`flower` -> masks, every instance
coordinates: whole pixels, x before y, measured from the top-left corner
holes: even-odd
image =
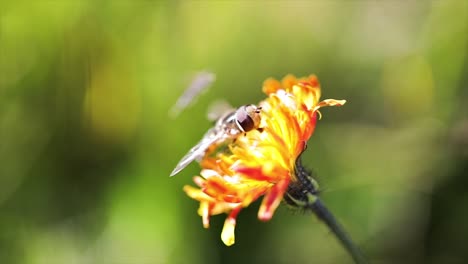
[[[319,101],[321,92],[319,83],[315,75],[298,79],[291,75],[287,75],[281,82],[273,79],[268,79],[264,82],[263,91],[268,97],[258,104],[262,108],[261,115],[260,129],[250,131],[241,135],[228,146],[227,150],[214,153],[209,153],[199,162],[202,168],[200,176],[194,176],[194,181],[199,188],[185,186],[184,191],[192,198],[200,202],[198,213],[202,216],[203,226],[208,229],[210,216],[222,213],[228,213],[221,235],[222,241],[229,246],[235,243],[234,231],[236,223],[236,218],[241,209],[248,206],[260,197],[264,196],[262,203],[258,212],[258,218],[263,221],[271,219],[291,181],[295,181],[294,169],[296,160],[304,149],[315,128],[319,108],[326,106],[342,106],[347,101],[330,99]]]

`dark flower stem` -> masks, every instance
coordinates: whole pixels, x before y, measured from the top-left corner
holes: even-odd
[[[349,253],[353,259],[357,264],[364,264],[369,263],[365,257],[359,247],[355,244],[353,242],[349,236],[344,230],[344,229],[338,222],[331,212],[327,208],[321,200],[317,196],[316,200],[308,204],[309,209],[313,211],[319,219],[325,223],[336,236]]]

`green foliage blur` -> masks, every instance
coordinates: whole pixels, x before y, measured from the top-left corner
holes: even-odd
[[[205,117],[211,102],[221,98],[236,106],[263,100],[261,84],[268,77],[280,78],[289,73],[301,76],[316,74],[322,85],[322,98],[347,99],[347,105],[324,109],[303,161],[317,173],[324,201],[373,263],[464,263],[468,257],[468,177],[468,89],[468,3],[462,0],[424,1],[87,1],[3,1],[0,6],[0,263],[208,263],[351,263],[351,259],[326,227],[311,214],[297,213],[281,205],[271,222],[263,223],[257,220],[258,202],[241,212],[236,229],[236,245],[225,247],[219,239],[225,216],[213,216],[211,227],[205,230],[197,213],[198,203],[186,196],[182,189],[199,171],[197,164],[192,164],[174,178],[168,175],[179,160],[212,124]],[[174,119],[168,116],[169,110],[190,83],[191,76],[202,69],[216,73],[217,80],[197,102]]]

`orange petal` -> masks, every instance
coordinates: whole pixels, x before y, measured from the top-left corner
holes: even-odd
[[[281,201],[289,183],[289,177],[286,177],[271,188],[265,196],[262,202],[262,204],[259,210],[258,215],[259,220],[263,221],[267,221],[271,219],[276,209],[279,205]]]
[[[297,79],[294,75],[290,74],[287,74],[282,80],[283,88],[288,91],[292,88],[292,86],[296,84],[298,82]]]
[[[270,79],[265,80],[263,84],[263,88],[262,89],[264,93],[268,95],[269,94],[274,93],[281,88],[281,86],[280,82],[272,78],[268,78]]]
[[[306,125],[301,138],[304,141],[308,141],[309,139],[312,135],[315,129],[317,120],[317,112],[313,112],[312,115],[312,116],[308,124]]]
[[[308,79],[309,84],[313,87],[320,87],[320,84],[316,75],[310,75],[309,77],[309,81]]]
[[[267,175],[263,174],[263,172],[262,167],[236,167],[238,168],[234,168],[234,169],[236,172],[248,175],[249,178],[252,179],[259,181],[267,181],[271,180],[271,177]]]

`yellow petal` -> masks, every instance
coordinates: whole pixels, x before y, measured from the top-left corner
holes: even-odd
[[[210,213],[209,210],[209,203],[207,202],[201,202],[200,204],[199,213],[202,217],[203,227],[205,228],[209,228],[210,223],[209,222]]]
[[[316,110],[320,108],[320,107],[329,106],[341,106],[345,104],[346,102],[346,100],[340,100],[330,99],[326,99],[317,104],[317,106],[313,109]]]
[[[236,220],[233,218],[227,217],[229,218],[226,218],[223,229],[221,234],[221,238],[225,245],[230,246],[234,244],[235,242],[235,236],[234,232],[236,223]]]

